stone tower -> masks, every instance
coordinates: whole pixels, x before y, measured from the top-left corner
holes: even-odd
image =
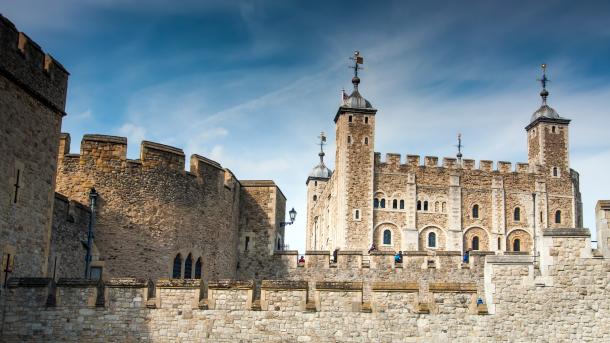
[[[526,128],[528,139],[528,163],[538,169],[538,172],[547,174],[555,177],[570,176],[570,171],[568,149],[568,128],[570,120],[562,117],[551,107],[547,103],[547,98],[549,93],[546,89],[546,84],[548,80],[545,72],[546,68],[546,64],[542,64],[543,74],[541,81],[543,89],[540,94],[542,98],[542,103],[539,109],[533,113],[529,124]]]
[[[319,250],[326,248],[327,232],[326,230],[322,231],[322,218],[313,215],[313,208],[318,201],[329,180],[332,175],[332,171],[325,166],[323,159],[325,155],[323,147],[326,141],[326,137],[324,132],[321,132],[320,137],[320,151],[319,155],[320,161],[318,165],[313,168],[306,181],[307,189],[307,244],[306,250]]]
[[[377,110],[373,108],[369,101],[362,97],[358,89],[360,81],[358,74],[359,66],[362,62],[362,57],[355,51],[354,62],[355,75],[352,80],[353,86],[353,91],[349,96],[344,95],[343,103],[339,108],[334,119],[336,127],[336,147],[335,168],[337,188],[337,219],[335,235],[331,249],[338,247],[349,250],[366,250],[372,241],[373,229],[373,199],[374,155],[375,115]]]

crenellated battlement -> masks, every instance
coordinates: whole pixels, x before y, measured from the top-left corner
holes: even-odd
[[[43,51],[40,46],[25,34],[18,31],[15,25],[9,20],[0,14],[0,73],[23,88],[41,101],[61,114],[65,116],[65,104],[68,78],[69,74],[64,67],[51,56]]]
[[[204,179],[212,174],[222,170],[225,174],[225,182],[235,178],[232,172],[223,168],[218,162],[196,154],[191,155],[189,171],[185,170],[185,155],[182,149],[150,141],[142,141],[140,149],[140,159],[134,160],[127,159],[127,137],[92,134],[84,134],[80,147],[80,154],[70,154],[71,136],[67,133],[62,133],[60,137],[59,152],[59,163],[69,164],[78,161],[79,165],[92,167],[105,172],[135,170],[166,170],[184,174],[188,173]]]
[[[472,159],[462,159],[461,166],[457,159],[452,157],[443,157],[441,165],[437,156],[424,156],[423,161],[419,155],[407,155],[403,163],[401,155],[396,153],[387,153],[384,160],[380,152],[375,152],[375,166],[387,166],[400,172],[400,169],[420,167],[423,168],[442,168],[456,170],[478,170],[486,172],[496,172],[504,174],[513,173],[533,173],[528,163],[523,163],[519,162],[515,164],[514,170],[511,162],[499,161],[495,163],[496,167],[494,170],[494,162],[490,160],[480,160],[477,167],[476,161]]]

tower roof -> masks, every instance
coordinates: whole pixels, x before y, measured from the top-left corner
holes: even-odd
[[[543,73],[542,78],[538,80],[541,82],[542,88],[540,95],[542,99],[541,106],[531,115],[530,124],[525,128],[528,129],[536,123],[540,121],[548,121],[564,123],[569,123],[570,120],[562,117],[558,114],[558,112],[547,104],[547,100],[549,93],[546,88],[546,84],[550,81],[546,76],[546,71],[547,65],[543,64],[541,65]]]
[[[319,164],[313,168],[308,177],[307,183],[312,179],[321,179],[328,180],[332,175],[332,170],[326,167],[323,160],[325,154],[323,150],[323,146],[326,142],[326,136],[324,132],[321,132],[319,137],[320,139],[319,146],[320,144],[320,151],[318,155],[320,159]]]
[[[361,112],[373,114],[377,111],[376,110],[369,101],[364,98],[359,92],[358,86],[359,88],[360,79],[358,76],[358,70],[364,69],[359,65],[363,64],[363,58],[358,51],[354,51],[354,57],[350,57],[354,61],[354,65],[350,68],[354,69],[354,76],[352,79],[353,89],[352,93],[348,95],[345,91],[342,91],[342,97],[340,106],[334,121],[336,122],[340,113],[347,112]]]

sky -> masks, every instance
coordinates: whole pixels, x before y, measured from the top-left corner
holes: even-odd
[[[365,60],[359,90],[377,109],[375,150],[380,152],[455,157],[456,134],[463,133],[464,158],[527,162],[525,126],[540,103],[540,63],[548,63],[549,103],[561,116],[570,118],[570,163],[580,174],[585,226],[595,235],[595,202],[600,199],[610,199],[610,140],[607,133],[610,126],[610,1],[276,1],[54,0],[51,7],[48,0],[0,0],[0,12],[63,64],[70,72],[67,112],[61,131],[72,134],[72,152],[77,153],[82,134],[95,133],[128,137],[128,158],[138,158],[141,139],[183,148],[187,156],[195,153],[214,159],[234,172],[239,179],[273,179],[287,197],[287,209],[294,207],[298,212],[295,224],[287,227],[286,241],[292,249],[305,250],[306,178],[318,161],[317,137],[320,131],[328,132],[327,165],[334,169],[334,115],[340,103],[341,88],[351,91],[349,58],[358,49]]]

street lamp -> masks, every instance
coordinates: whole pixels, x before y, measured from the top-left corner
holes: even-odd
[[[92,187],[89,193],[89,203],[91,212],[90,216],[90,220],[88,229],[87,248],[85,271],[85,277],[86,279],[90,278],[90,267],[92,256],[93,233],[95,217],[95,208],[96,202],[98,195],[97,191]]]
[[[288,225],[292,225],[294,222],[295,221],[297,212],[296,211],[293,206],[293,208],[289,211],[290,222],[282,222],[280,223],[280,227],[284,227]]]

